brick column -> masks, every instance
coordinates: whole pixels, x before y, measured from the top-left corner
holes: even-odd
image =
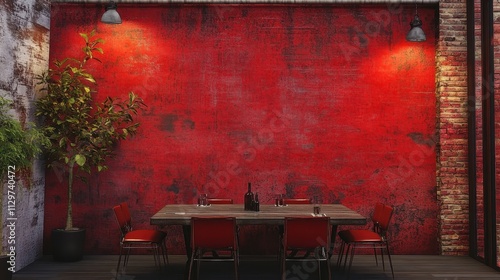
[[[468,255],[468,205],[467,146],[467,83],[466,16],[466,0],[444,0],[439,2],[439,35],[437,43],[436,58],[437,70],[436,74],[437,104],[437,125],[439,140],[437,155],[437,194],[440,205],[439,230],[438,228],[442,255]]]

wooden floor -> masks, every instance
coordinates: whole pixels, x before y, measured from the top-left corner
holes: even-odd
[[[395,255],[393,261],[396,279],[402,280],[429,279],[452,280],[478,280],[500,279],[500,272],[486,266],[468,257],[445,256]],[[86,256],[82,261],[71,263],[54,262],[48,255],[14,274],[13,280],[80,280],[115,279],[116,267],[118,256]],[[183,280],[186,256],[169,256],[170,263],[166,271],[160,273],[155,267],[152,256],[140,255],[135,255],[130,257],[130,262],[126,272],[117,278],[123,280],[153,280],[158,279]],[[240,280],[280,280],[278,263],[273,256],[257,257],[250,257],[242,256],[240,264]],[[376,267],[373,255],[361,255],[355,257],[350,277],[351,280],[391,279],[390,269],[386,268],[386,272],[383,271],[381,266]],[[233,279],[233,267],[231,263],[203,263],[200,269],[200,280],[218,280]],[[287,280],[301,280],[318,279],[315,263],[291,263],[288,267],[290,273]],[[332,260],[332,279],[347,279],[346,274],[337,270]]]

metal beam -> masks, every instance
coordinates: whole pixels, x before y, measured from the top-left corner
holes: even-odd
[[[482,89],[481,93],[483,126],[483,170],[484,204],[484,230],[485,234],[484,239],[485,243],[484,246],[485,260],[488,265],[492,267],[496,267],[496,223],[495,192],[496,188],[495,151],[495,111],[494,96],[495,92],[494,85],[494,65],[493,30],[494,23],[493,6],[493,1],[489,0],[481,0],[481,28],[482,40],[481,44],[482,62]]]

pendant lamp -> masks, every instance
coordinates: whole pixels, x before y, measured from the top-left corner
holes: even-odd
[[[426,41],[426,37],[424,32],[421,27],[422,26],[422,22],[418,15],[417,6],[416,4],[416,9],[414,18],[410,23],[411,28],[406,37],[406,40],[412,42],[419,42]]]
[[[101,22],[108,24],[121,24],[122,22],[121,18],[116,9],[117,9],[117,6],[115,2],[114,1],[110,1],[110,3],[106,6],[105,10],[106,10],[104,14],[102,15]]]

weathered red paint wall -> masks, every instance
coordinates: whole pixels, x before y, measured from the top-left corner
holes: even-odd
[[[97,28],[98,36],[105,39],[103,64],[93,63],[91,71],[99,80],[99,100],[108,95],[124,97],[129,90],[138,93],[149,107],[137,120],[142,125],[137,136],[119,144],[116,159],[109,161],[110,169],[91,178],[89,185],[80,184],[76,186],[75,225],[87,228],[87,252],[92,253],[117,253],[119,233],[110,207],[124,200],[130,204],[136,226],[149,227],[149,217],[167,203],[194,203],[199,192],[208,192],[210,196],[231,197],[241,204],[247,181],[252,183],[263,203],[271,203],[276,193],[285,193],[291,197],[320,195],[324,203],[342,203],[368,216],[376,202],[380,201],[394,205],[395,213],[391,235],[394,254],[433,254],[438,252],[435,145],[436,109],[435,84],[435,44],[436,8],[421,6],[419,11],[428,40],[423,43],[409,43],[404,39],[414,12],[414,6],[365,5],[361,6],[289,5],[120,5],[119,11],[125,23],[118,25],[105,25],[97,21],[104,9],[99,5],[54,4],[51,32],[51,59],[79,55],[83,43],[78,34]],[[51,228],[63,226],[66,193],[59,171],[48,170],[45,205],[46,209],[45,238],[47,247]],[[272,229],[253,228],[242,232],[243,251],[250,253],[274,253]],[[173,226],[168,245],[172,253],[184,253],[181,230]]]

